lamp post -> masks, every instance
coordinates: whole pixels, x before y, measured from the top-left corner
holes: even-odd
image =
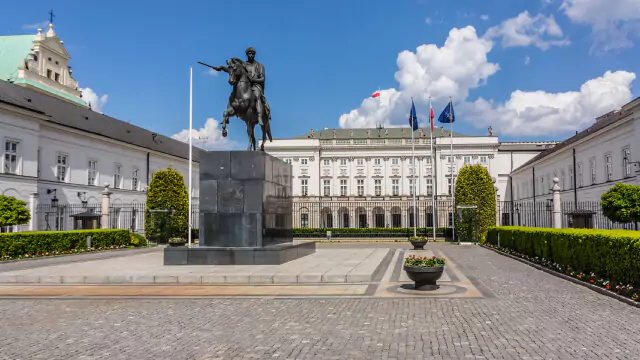
[[[51,199],[51,209],[56,211],[49,211],[45,212],[45,216],[46,230],[50,230],[49,218],[49,214],[56,214],[56,218],[57,220],[58,206],[58,200],[56,196],[57,189],[47,189],[47,193],[49,196],[52,192],[54,194],[52,198]],[[56,225],[56,230],[58,230],[58,228]]]

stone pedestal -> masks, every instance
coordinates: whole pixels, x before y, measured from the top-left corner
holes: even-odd
[[[305,244],[304,251],[298,251],[299,244],[293,244],[292,227],[292,166],[263,152],[237,151],[200,152],[200,188],[199,207],[200,211],[199,248],[165,248],[165,265],[210,264],[279,264],[315,252],[315,244],[311,245]]]

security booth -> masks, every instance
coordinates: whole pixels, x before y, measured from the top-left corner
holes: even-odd
[[[568,228],[594,228],[593,221],[593,216],[595,213],[594,211],[582,209],[577,209],[565,213],[568,218]]]
[[[86,211],[84,212],[70,215],[71,218],[73,218],[73,222],[74,230],[100,229],[100,218],[101,216],[91,211]]]

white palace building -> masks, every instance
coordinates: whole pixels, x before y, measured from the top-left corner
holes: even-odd
[[[449,132],[441,128],[434,132],[433,155],[431,149],[429,130],[420,128],[415,135],[415,174],[413,174],[411,133],[409,128],[379,128],[370,129],[325,129],[289,139],[275,139],[272,143],[266,142],[265,147],[267,152],[293,165],[294,227],[404,227],[413,225],[413,191],[417,192],[418,226],[432,226],[432,193],[435,192],[439,209],[438,226],[447,226],[451,207],[451,180],[456,178],[460,168],[466,164],[482,164],[496,181],[499,199],[504,200],[509,196],[509,176],[511,171],[526,163],[546,149],[553,147],[554,142],[501,142],[489,131],[486,136],[468,136],[453,132],[453,156],[451,156],[451,142]]]
[[[171,166],[183,174],[186,182],[188,170],[188,144],[170,138],[93,111],[83,99],[76,80],[72,76],[69,64],[70,56],[51,25],[45,34],[39,29],[36,35],[0,36],[0,137],[4,151],[0,176],[0,194],[12,196],[27,202],[33,214],[38,203],[49,204],[55,198],[62,204],[99,203],[106,183],[111,193],[111,207],[120,204],[145,203],[146,189],[154,172]],[[198,162],[194,161],[192,197],[198,197]],[[30,225],[31,230],[37,230],[35,223]],[[197,160],[197,150],[193,156]]]

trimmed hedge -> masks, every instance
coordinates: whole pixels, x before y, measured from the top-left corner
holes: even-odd
[[[640,284],[640,232],[629,230],[566,229],[558,229],[519,227],[493,227],[487,232],[486,242],[498,246],[498,233],[500,237],[500,246],[511,249],[532,257],[540,257],[564,265],[570,265],[572,269],[585,273],[594,273],[603,278],[626,283]]]
[[[129,230],[111,229],[99,229],[97,230],[55,231],[31,232],[6,233],[0,234],[0,255],[3,257],[8,256],[12,258],[22,256],[26,254],[33,254],[60,251],[66,251],[79,248],[86,248],[86,237],[91,235],[91,244],[93,248],[102,248],[112,246],[128,246],[131,242],[131,236]]]
[[[332,235],[332,238],[343,237],[405,237],[413,236],[413,228],[293,228],[293,237],[326,237],[327,231],[331,231]],[[417,234],[424,236],[433,236],[433,228],[417,228]],[[436,236],[451,236],[451,228],[436,228]]]

